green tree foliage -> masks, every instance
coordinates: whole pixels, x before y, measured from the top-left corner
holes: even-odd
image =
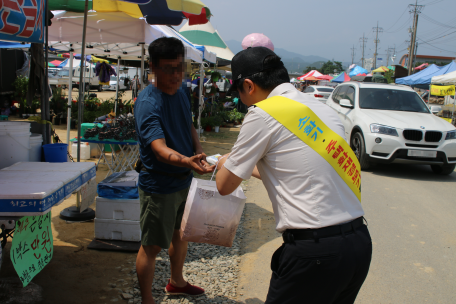
[[[394,71],[392,70],[390,70],[386,72],[385,71],[384,76],[388,83],[394,83],[395,81],[393,77],[394,75]]]
[[[317,70],[317,68],[315,67],[307,66],[303,71],[304,75],[305,74],[313,70]]]
[[[334,73],[334,70],[337,70],[339,73],[343,71],[342,62],[334,61],[327,61],[327,62],[323,64],[323,66],[319,69],[317,70],[321,73],[327,75],[327,74]]]

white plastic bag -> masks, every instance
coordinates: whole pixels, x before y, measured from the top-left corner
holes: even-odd
[[[215,181],[209,181],[194,178],[191,184],[181,225],[181,239],[185,241],[210,244],[228,247],[232,246],[236,231],[239,224],[246,201],[246,197],[241,187],[238,187],[232,194],[225,196],[221,196],[218,192]]]

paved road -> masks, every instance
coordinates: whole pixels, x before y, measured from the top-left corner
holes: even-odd
[[[416,303],[456,303],[456,171],[448,176],[438,176],[432,173],[429,166],[391,165],[381,165],[370,171],[364,171],[362,176],[363,186],[362,203],[365,211],[374,245],[373,259],[368,277],[357,299],[356,304]],[[273,231],[274,222],[271,217],[270,203],[260,183],[252,182],[249,186],[246,216],[246,244],[241,271],[241,298],[246,303],[264,303],[270,276],[269,261],[274,250],[280,245],[281,241]]]

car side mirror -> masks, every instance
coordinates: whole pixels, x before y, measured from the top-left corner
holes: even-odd
[[[353,108],[355,107],[351,104],[350,100],[346,99],[342,99],[339,101],[339,105],[343,107],[349,108]]]

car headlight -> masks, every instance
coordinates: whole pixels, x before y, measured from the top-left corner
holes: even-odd
[[[456,139],[456,130],[452,130],[454,131],[448,131],[446,135],[445,140]]]
[[[398,137],[398,134],[395,128],[387,126],[376,124],[371,124],[370,127],[372,133],[376,133],[383,134],[387,135],[394,136]]]

